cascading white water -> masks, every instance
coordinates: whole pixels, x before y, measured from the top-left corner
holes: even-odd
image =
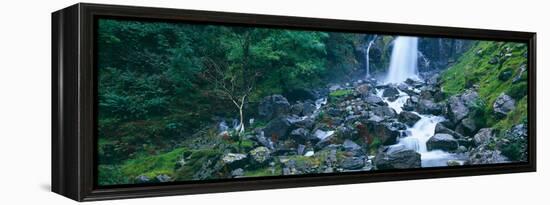
[[[399,83],[404,82],[408,78],[418,79],[417,63],[418,57],[418,37],[398,36],[394,41],[390,63],[387,76],[386,75],[385,83]]]
[[[421,155],[421,167],[432,167],[447,166],[447,160],[458,159],[464,156],[459,156],[456,154],[447,152],[440,150],[427,150],[427,141],[434,135],[436,124],[445,120],[445,118],[441,116],[428,115],[412,112],[421,118],[412,127],[408,127],[404,132],[406,136],[399,138],[398,143],[391,146],[403,146],[409,149],[415,150],[417,152]],[[379,90],[377,88],[377,95],[383,99],[387,103],[390,108],[394,109],[397,113],[401,113],[403,108],[402,108],[406,101],[411,96],[399,90],[399,97],[391,102],[388,97],[382,97],[383,89]]]
[[[376,34],[373,39],[368,43],[365,53],[365,60],[366,74],[365,78],[368,79],[370,76],[370,58],[369,56],[370,50],[372,46],[377,38]]]

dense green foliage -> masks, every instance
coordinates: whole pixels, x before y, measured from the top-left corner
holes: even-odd
[[[211,116],[230,117],[238,117],[238,111],[230,100],[219,93],[214,81],[228,82],[237,87],[255,86],[245,100],[244,117],[261,97],[271,94],[289,92],[296,89],[313,87],[335,74],[348,73],[357,69],[358,63],[355,59],[355,48],[362,40],[364,35],[238,27],[211,26],[187,24],[125,21],[117,20],[100,20],[98,28],[99,108],[99,159],[105,174],[118,172],[109,170],[122,165],[131,166],[132,162],[128,160],[147,155],[155,155],[172,151],[182,141],[190,137],[205,125],[212,123]],[[158,172],[163,171],[166,167],[147,171],[141,168],[136,171]],[[217,78],[208,78],[208,74],[219,71]],[[123,166],[121,172],[133,177],[135,173],[125,173]],[[110,177],[99,177],[104,180]],[[104,181],[107,185],[113,182]]]

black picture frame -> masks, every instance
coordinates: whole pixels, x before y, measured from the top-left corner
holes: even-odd
[[[221,192],[298,187],[418,179],[526,172],[536,172],[536,33],[479,29],[371,22],[250,14],[142,7],[80,3],[52,13],[52,157],[52,191],[78,201],[84,201],[159,196]],[[94,45],[95,19],[102,16],[106,17],[206,23],[284,28],[295,28],[316,30],[410,35],[524,42],[528,47],[528,163],[519,163],[443,168],[427,168],[411,170],[397,170],[368,173],[361,172],[340,174],[288,176],[283,177],[253,178],[207,182],[178,183],[132,186],[98,187],[94,180],[97,173],[95,162],[96,139],[95,139],[97,100]]]

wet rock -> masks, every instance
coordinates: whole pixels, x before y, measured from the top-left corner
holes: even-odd
[[[413,111],[417,106],[418,101],[419,101],[418,97],[414,96],[410,96],[406,101],[402,108],[405,111]]]
[[[421,99],[417,105],[417,111],[421,114],[427,114],[438,115],[442,114],[442,106],[430,100],[423,99],[422,101]]]
[[[313,114],[316,109],[316,107],[314,103],[309,102],[305,102],[304,104],[303,102],[303,110],[302,115],[304,116],[308,116]]]
[[[371,105],[386,106],[387,106],[387,103],[383,101],[384,100],[376,95],[370,94],[372,95],[368,95],[365,99],[365,102]]]
[[[494,130],[491,128],[483,128],[479,130],[477,134],[474,135],[474,141],[476,145],[484,145],[489,143],[490,141],[494,136]]]
[[[395,118],[397,114],[395,110],[392,108],[385,106],[380,106],[376,107],[373,107],[371,110],[373,114],[383,118],[386,119],[388,119]]]
[[[453,151],[457,149],[459,145],[458,142],[452,135],[439,133],[440,134],[436,134],[429,139],[426,144],[428,150],[436,150]]]
[[[440,122],[441,123],[437,123],[434,132],[435,134],[440,133],[444,134],[448,134],[452,135],[455,139],[460,139],[465,137],[459,133],[456,132],[448,128],[442,123]]]
[[[405,111],[403,111],[399,113],[398,117],[399,121],[404,123],[407,125],[412,127],[413,125],[421,119],[418,115],[411,112]]]
[[[382,96],[385,97],[391,98],[395,97],[399,95],[399,92],[397,88],[393,87],[389,87],[387,88],[383,91],[383,92]]]
[[[509,96],[503,93],[501,93],[497,98],[495,101],[493,105],[493,110],[497,116],[502,118],[506,116],[508,113],[514,109],[515,109],[515,100]]]
[[[343,159],[340,163],[340,167],[347,170],[357,170],[363,168],[365,165],[365,160],[363,156],[359,157],[347,157]]]
[[[270,95],[272,96],[267,96],[262,99],[258,108],[259,113],[260,117],[261,117],[268,120],[281,116],[288,114],[290,110],[290,105],[287,99],[281,95]]]
[[[401,145],[395,145],[397,146],[392,146],[383,151],[378,153],[374,160],[375,167],[380,170],[391,169],[398,169],[421,168],[421,158],[420,154],[413,150]]]
[[[465,165],[465,161],[459,160],[448,160],[447,162],[447,166],[461,166]]]

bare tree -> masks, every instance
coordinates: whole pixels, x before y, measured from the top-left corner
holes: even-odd
[[[205,57],[202,60],[206,69],[202,74],[203,78],[213,86],[213,91],[218,94],[217,96],[222,99],[226,99],[233,103],[233,104],[238,110],[240,117],[240,123],[238,129],[239,136],[245,131],[244,114],[244,106],[248,103],[248,99],[254,88],[256,80],[260,75],[259,72],[254,72],[246,71],[242,68],[236,68],[232,69],[227,66],[221,65],[213,60]]]

